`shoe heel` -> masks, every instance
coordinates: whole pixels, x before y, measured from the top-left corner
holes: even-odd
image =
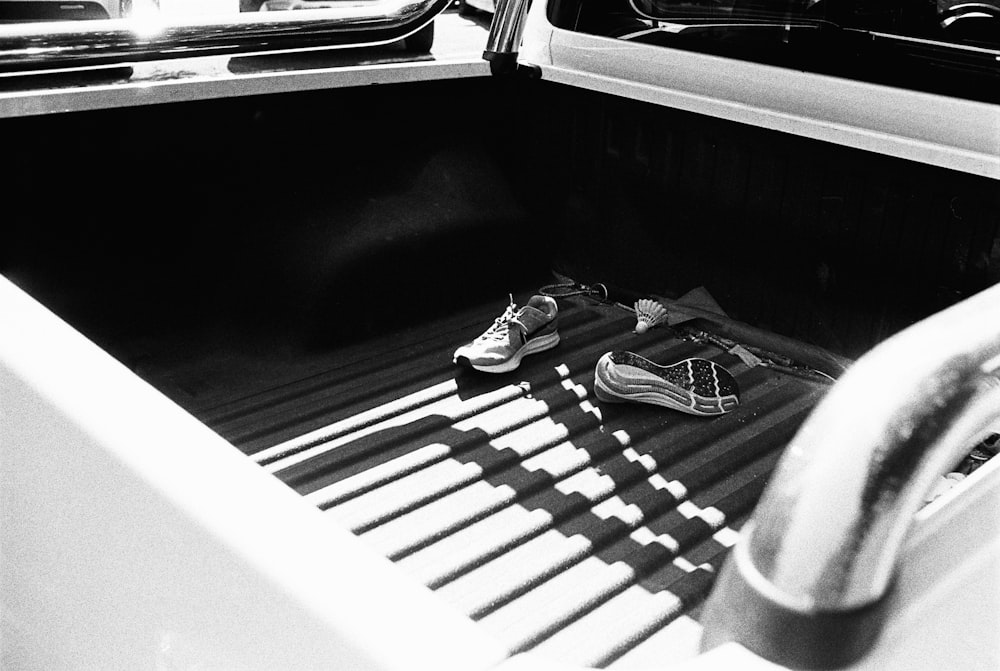
[[[617,396],[603,385],[603,383],[595,379],[594,392],[597,399],[603,402],[614,403],[622,403],[626,400]]]

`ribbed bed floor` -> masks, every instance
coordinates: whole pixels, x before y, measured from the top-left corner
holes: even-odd
[[[578,297],[560,299],[560,346],[526,359],[516,371],[496,376],[459,368],[450,363],[455,346],[479,334],[505,306],[484,306],[393,338],[345,350],[325,372],[213,409],[202,419],[268,470],[497,636],[514,653],[532,649],[568,664],[627,669],[695,653],[699,607],[740,527],[756,502],[780,453],[828,385],[762,367],[751,368],[721,349],[680,339],[664,328],[633,334],[634,316],[619,308]],[[663,364],[699,355],[729,368],[740,384],[741,406],[717,418],[694,417],[655,406],[600,403],[593,395],[593,370],[598,357],[612,349],[628,349]]]

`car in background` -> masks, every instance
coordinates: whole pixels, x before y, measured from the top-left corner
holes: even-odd
[[[494,13],[496,8],[496,4],[495,0],[459,0],[459,13],[465,17],[479,11]]]
[[[236,13],[239,0],[82,0],[78,1],[56,0],[0,0],[0,23],[39,22],[69,20],[93,20],[159,16],[188,17],[208,14],[220,15]]]
[[[336,6],[339,0],[240,0],[240,12],[301,10],[330,8]],[[417,31],[402,39],[401,41],[405,49],[410,52],[426,54],[430,52],[434,41],[434,22],[431,21]]]
[[[0,23],[70,20],[93,20],[129,17],[142,6],[148,6],[159,10],[159,0],[87,0],[72,2],[64,0],[0,0]]]

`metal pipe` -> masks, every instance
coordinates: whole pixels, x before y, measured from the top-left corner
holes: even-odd
[[[491,71],[495,74],[500,74],[512,72],[516,69],[516,61],[523,34],[527,12],[530,0],[499,0],[496,6],[487,41],[483,54],[483,58],[491,63]]]
[[[902,544],[913,518],[936,479],[958,463],[1000,421],[1000,288],[999,284],[913,326],[882,343],[852,366],[811,414],[787,448],[743,538],[726,565],[706,607],[704,649],[732,639],[771,660],[794,667],[830,667],[845,664],[864,653],[874,641],[882,615],[880,607],[890,589]]]
[[[185,57],[217,55],[318,47],[349,47],[393,42],[419,30],[450,4],[450,0],[361,0],[321,9],[246,13],[223,17],[217,16],[193,17],[167,22],[156,17],[86,21],[67,21],[0,25],[0,72],[27,72],[48,69],[94,66]]]

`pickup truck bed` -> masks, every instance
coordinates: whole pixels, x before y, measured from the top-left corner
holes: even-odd
[[[586,296],[559,298],[561,343],[555,349],[526,358],[515,372],[492,375],[454,366],[450,356],[456,345],[474,337],[503,309],[503,301],[491,302],[363,343],[324,352],[301,372],[237,398],[201,404],[192,395],[186,400],[200,419],[294,489],[495,635],[514,653],[537,647],[562,662],[603,666],[625,655],[687,657],[697,639],[689,631],[737,530],[751,510],[784,446],[829,385],[824,379],[762,366],[749,368],[737,356],[682,331],[660,326],[637,336],[634,316],[619,305]],[[662,363],[706,356],[732,371],[740,386],[741,406],[718,418],[695,417],[655,406],[601,403],[593,396],[594,364],[602,353],[625,348]],[[199,366],[190,363],[180,383],[192,390],[218,376],[219,352]],[[515,296],[526,302],[530,289]]]
[[[757,330],[855,357],[892,332],[994,281],[998,249],[994,183],[981,179],[590,92],[485,79],[285,94],[9,120],[9,215],[0,252],[0,272],[280,479],[492,633],[511,653],[534,648],[565,664],[640,666],[695,653],[700,602],[786,443],[830,385],[825,377],[782,366],[753,366],[694,332],[661,327],[636,336],[633,316],[616,304],[584,296],[560,298],[562,343],[503,375],[477,374],[451,364],[453,348],[482,332],[504,308],[508,290],[521,304],[558,270],[586,282],[675,297],[703,284],[732,316]],[[603,352],[626,348],[663,364],[701,355],[730,369],[741,389],[740,407],[711,420],[646,405],[600,403],[593,396],[593,367]]]

